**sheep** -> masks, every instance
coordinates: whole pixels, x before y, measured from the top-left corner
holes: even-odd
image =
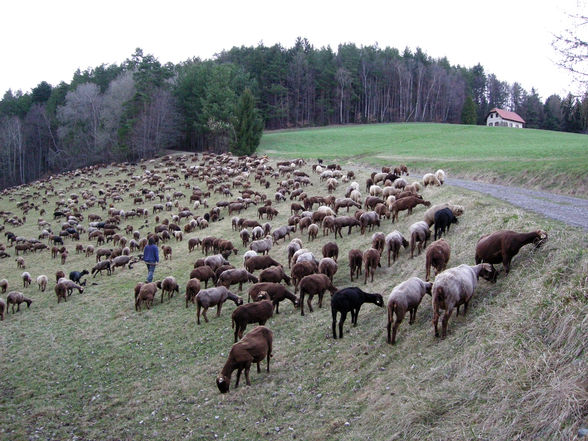
[[[1,279],[0,282],[0,287],[2,291],[0,292],[4,293],[6,292],[8,287],[8,283],[7,279]]]
[[[272,232],[272,238],[274,243],[277,243],[279,239],[283,238],[285,243],[286,237],[290,238],[290,233],[295,231],[296,228],[293,226],[283,226],[278,228]]]
[[[269,297],[272,301],[275,308],[275,313],[279,315],[279,303],[283,300],[287,299],[291,301],[295,307],[299,307],[299,301],[298,297],[281,284],[273,282],[261,282],[250,287],[248,294],[248,298],[256,301],[257,297],[262,291],[267,293]]]
[[[306,276],[317,273],[318,269],[318,264],[313,261],[304,261],[300,262],[296,262],[292,267],[291,274],[291,280],[294,285],[295,289],[295,294],[298,290],[298,287],[301,280]]]
[[[361,250],[353,249],[349,251],[348,255],[350,270],[350,278],[352,282],[355,274],[357,279],[358,279],[362,271],[363,259],[363,254]]]
[[[417,277],[413,277],[395,286],[387,300],[388,323],[387,321],[387,343],[391,344],[395,344],[397,330],[407,311],[410,313],[409,321],[410,326],[415,322],[417,310],[425,294],[431,295],[432,283],[424,281]],[[393,319],[396,314],[396,320]]]
[[[503,230],[497,231],[491,234],[482,236],[477,243],[475,253],[475,258],[476,264],[484,262],[492,264],[502,263],[506,274],[509,273],[512,259],[524,245],[533,243],[537,249],[547,241],[548,237],[547,233],[543,230],[538,230],[525,233],[520,233],[509,230]]]
[[[137,262],[137,259],[129,256],[121,255],[123,256],[118,256],[112,259],[111,262],[111,271],[114,272],[115,268],[118,267],[123,267],[128,264],[129,269],[132,269],[132,265]]]
[[[245,269],[229,269],[224,271],[218,276],[216,284],[217,286],[221,285],[227,287],[225,288],[230,288],[230,286],[235,284],[239,284],[239,291],[242,291],[242,285],[247,282],[258,283],[258,278],[249,272]]]
[[[24,269],[25,269],[25,261],[23,257],[21,256],[14,260],[17,262],[17,268]]]
[[[111,261],[109,260],[104,260],[106,261],[101,261],[99,262],[92,268],[91,273],[93,276],[93,278],[95,278],[97,274],[102,272],[102,271],[106,270],[108,275],[111,275]]]
[[[206,313],[209,308],[216,305],[217,307],[217,317],[219,317],[221,312],[222,306],[227,299],[231,300],[238,306],[243,304],[243,299],[233,293],[223,286],[209,288],[201,291],[196,295],[197,315],[197,324],[200,325],[200,319],[201,309],[205,322],[208,322]]]
[[[426,280],[428,283],[430,276],[430,271],[432,265],[435,269],[435,275],[445,270],[445,269],[450,257],[450,247],[448,242],[443,239],[439,239],[431,244],[427,250],[426,255]]]
[[[314,239],[318,236],[319,228],[317,224],[316,224],[313,223],[308,226],[308,238],[310,241],[314,241]]]
[[[308,295],[307,304],[310,312],[314,312],[311,304],[313,296],[317,293],[319,298],[318,303],[319,308],[322,308],[322,304],[324,293],[327,289],[333,294],[338,290],[332,283],[328,276],[321,274],[312,274],[303,277],[299,284],[300,292],[300,298],[299,302],[301,309],[301,315],[304,316],[304,297],[306,293]]]
[[[385,247],[385,240],[386,236],[381,232],[377,232],[372,235],[372,248],[377,249],[380,254],[381,256],[383,252]]]
[[[171,246],[167,245],[163,245],[162,248],[163,255],[165,260],[172,260],[172,258],[173,250]]]
[[[272,357],[272,349],[273,335],[271,331],[264,326],[259,326],[248,333],[243,339],[232,346],[227,361],[216,380],[217,387],[221,393],[226,393],[229,391],[232,372],[237,369],[237,377],[235,387],[238,387],[241,371],[245,371],[246,384],[250,387],[249,371],[252,363],[257,363],[257,369],[260,374],[260,363],[265,357],[267,360],[267,372],[269,373],[270,358]]]
[[[31,275],[27,272],[26,271],[21,274],[21,277],[23,281],[23,287],[25,288],[29,286],[31,284],[32,280]]]
[[[463,303],[465,316],[468,304],[472,297],[480,276],[489,281],[495,281],[496,276],[496,272],[492,265],[488,263],[482,263],[474,266],[462,265],[446,270],[437,276],[432,288],[433,324],[436,337],[439,337],[438,327],[439,315],[439,309],[445,309],[442,321],[442,332],[441,339],[446,337],[448,322],[454,308],[457,307],[457,315],[459,315],[459,308]]]
[[[3,321],[4,319],[4,315],[7,310],[7,306],[5,301],[1,298],[0,299],[0,320]]]
[[[295,252],[292,258],[292,264],[293,264],[304,261],[312,261],[316,263],[318,266],[318,261],[312,252],[307,249],[303,248]]]
[[[449,203],[444,203],[442,204],[437,204],[429,208],[424,214],[424,221],[431,227],[434,223],[434,217],[436,212],[444,208],[449,208],[453,213],[456,217],[462,215],[464,211],[464,207],[460,205],[456,205]]]
[[[365,270],[365,277],[364,284],[367,284],[367,280],[369,275],[371,275],[371,282],[373,282],[373,279],[376,268],[380,266],[380,253],[375,248],[370,248],[364,252],[362,257]]]
[[[262,327],[273,314],[274,306],[267,292],[263,291],[258,294],[255,302],[242,305],[235,309],[232,314],[232,326],[234,329],[234,341],[236,342],[242,337],[248,323],[257,323]]]
[[[278,265],[279,266],[272,266],[263,270],[260,274],[259,278],[259,282],[271,282],[278,283],[284,280],[287,285],[291,286],[291,279],[285,272],[282,266]]]
[[[322,249],[322,253],[323,257],[328,257],[332,258],[335,262],[337,262],[339,250],[338,245],[334,242],[329,242],[324,245]]]
[[[358,314],[363,303],[373,303],[383,308],[383,298],[381,294],[377,293],[367,293],[356,287],[348,287],[340,290],[334,293],[331,299],[332,329],[333,338],[337,340],[336,328],[337,316],[337,312],[340,312],[341,316],[339,323],[339,338],[343,338],[343,326],[347,313],[351,311],[351,318],[353,326],[357,326]]]
[[[215,254],[217,255],[208,256],[204,259],[204,263],[209,266],[214,270],[215,270],[220,267],[220,266],[229,264],[229,261],[221,254]]]
[[[273,241],[272,237],[270,236],[266,236],[265,239],[253,241],[249,246],[250,249],[257,252],[258,254],[262,254],[263,255],[268,254],[272,247]]]
[[[55,272],[56,282],[57,284],[61,278],[65,278],[65,273],[61,270],[59,270]]]
[[[145,283],[141,285],[138,295],[135,296],[135,307],[136,311],[140,310],[142,304],[145,304],[148,310],[153,305],[153,301],[157,290],[157,284],[154,282],[148,282],[150,283]]]
[[[160,303],[163,303],[163,298],[165,293],[167,293],[168,299],[170,301],[173,296],[174,291],[179,294],[179,286],[174,276],[168,276],[161,281],[157,281],[156,284],[157,288],[161,290],[161,299]]]
[[[420,254],[423,248],[426,248],[427,240],[430,238],[431,232],[427,223],[423,221],[420,221],[413,224],[409,227],[409,232],[411,237],[410,241],[411,253],[411,260],[414,256],[414,250],[417,243],[418,243],[418,254]]]
[[[430,185],[440,186],[441,184],[438,178],[432,173],[426,173],[423,177],[423,185],[426,187]]]
[[[252,250],[247,250],[243,255],[243,260],[244,262],[251,257],[257,256],[257,252],[256,252]]]
[[[336,261],[328,257],[322,259],[319,263],[318,269],[319,273],[327,275],[331,281],[333,281],[333,277],[336,273],[338,268]]]
[[[442,208],[436,212],[434,217],[435,229],[435,240],[443,234],[445,233],[445,228],[449,232],[450,225],[453,223],[457,224],[458,220],[453,213],[450,208]]]
[[[17,309],[16,313],[20,311],[20,304],[24,302],[28,303],[26,304],[28,309],[33,301],[33,300],[28,298],[24,296],[22,292],[12,291],[7,294],[6,303],[6,311],[12,303],[12,313],[15,314],[14,308],[16,304]]]
[[[289,244],[287,248],[288,260],[288,266],[290,269],[291,265],[291,260],[295,252],[301,249],[302,249],[302,243],[300,239],[298,238],[294,238]]]
[[[188,242],[188,249],[189,253],[190,253],[201,244],[201,240],[198,238],[190,238]]]
[[[369,227],[370,232],[373,229],[374,225],[380,226],[380,219],[378,214],[374,211],[364,212],[359,218],[360,226],[360,231],[362,235],[366,232],[366,227]]]
[[[251,274],[256,270],[261,269],[265,269],[271,266],[276,266],[281,264],[268,255],[261,255],[259,256],[254,256],[248,259],[244,262],[244,266]]]
[[[48,277],[45,275],[39,275],[36,280],[40,291],[44,292],[46,289],[48,281]]]
[[[388,268],[391,264],[390,259],[391,253],[393,258],[394,263],[398,257],[399,252],[402,245],[405,249],[408,248],[409,243],[402,235],[399,231],[395,230],[387,235],[386,234],[385,241],[388,252]]]
[[[195,278],[205,283],[205,289],[207,286],[208,280],[211,280],[213,284],[216,283],[216,275],[212,268],[208,265],[204,265],[193,269],[190,274],[190,280]]]
[[[249,242],[251,237],[249,231],[246,229],[242,229],[239,234],[243,244],[243,246],[247,246],[247,245]]]
[[[446,173],[441,169],[440,169],[435,172],[435,176],[441,185],[443,185],[446,178]]]
[[[185,297],[186,303],[186,308],[188,308],[190,302],[195,304],[195,297],[199,292],[201,288],[200,280],[197,278],[192,278],[187,282],[186,289]]]
[[[393,203],[390,210],[392,214],[392,222],[398,221],[400,211],[407,210],[407,217],[412,213],[412,209],[418,205],[421,204],[427,207],[431,206],[431,203],[415,196],[411,196],[399,199],[398,199]]]

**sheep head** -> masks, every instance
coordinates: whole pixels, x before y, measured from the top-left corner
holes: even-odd
[[[218,388],[221,393],[225,393],[229,392],[230,384],[230,378],[229,378],[225,376],[221,376],[217,377],[216,382]]]
[[[536,235],[537,235],[536,239],[534,241],[535,248],[539,248],[544,245],[547,242],[548,238],[548,233],[541,229],[536,231]]]
[[[496,283],[498,273],[494,267],[493,265],[486,263],[482,263],[482,268],[479,274],[479,276],[492,283]]]

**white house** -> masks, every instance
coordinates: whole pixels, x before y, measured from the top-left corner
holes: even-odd
[[[493,108],[488,114],[486,120],[488,126],[501,126],[508,127],[523,128],[525,122],[517,113],[496,108]]]

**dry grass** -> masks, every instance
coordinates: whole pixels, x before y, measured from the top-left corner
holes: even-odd
[[[132,287],[147,275],[144,265],[95,278],[96,285],[58,305],[53,290],[53,273],[62,266],[47,255],[26,255],[27,269],[34,277],[43,272],[52,279],[48,291],[40,294],[34,285],[24,290],[36,302],[0,323],[0,434],[3,439],[297,439],[313,440],[370,439],[460,440],[573,439],[579,427],[586,424],[587,406],[586,382],[587,290],[582,284],[588,267],[588,239],[583,232],[474,193],[446,187],[425,190],[425,198],[435,203],[449,201],[464,205],[467,211],[447,237],[452,247],[451,266],[472,262],[475,243],[481,235],[499,229],[529,230],[540,226],[548,231],[551,240],[540,251],[525,247],[514,260],[511,273],[493,285],[481,281],[467,316],[451,317],[447,340],[433,338],[430,299],[425,297],[414,325],[401,324],[396,347],[385,344],[385,311],[369,304],[361,310],[357,328],[351,328],[347,320],[344,340],[332,340],[328,295],[326,306],[302,317],[288,301],[268,323],[275,340],[270,374],[251,372],[252,387],[241,387],[223,396],[213,384],[234,339],[229,321],[234,304],[226,304],[219,319],[213,315],[209,324],[196,325],[194,308],[185,309],[182,297],[140,313],[134,311]],[[410,261],[404,249],[395,265],[378,269],[373,284],[357,286],[387,295],[396,284],[413,275],[424,277],[424,254]],[[199,251],[188,255],[186,238],[174,246],[173,262],[164,262],[156,269],[156,278],[174,274],[183,289],[194,260],[203,254]],[[340,250],[339,269],[334,282],[337,287],[349,286],[348,249],[368,249],[371,235],[356,232],[337,240]],[[190,236],[217,235],[241,244],[228,218]],[[406,234],[410,224],[422,218],[423,208],[419,206],[411,217],[402,214],[399,224],[383,221],[380,231],[397,229]],[[7,277],[12,287],[21,284],[14,257],[0,261],[0,278]],[[70,246],[67,271],[93,266]],[[30,212],[26,226],[9,229],[28,237],[37,235],[36,216]],[[285,224],[289,211],[289,201],[276,205],[281,214],[271,224],[277,226]],[[305,245],[319,255],[323,244],[334,237],[320,237]],[[272,249],[271,255],[286,264],[285,243]],[[324,194],[324,187],[314,176],[310,194]],[[3,198],[0,208],[18,213],[14,201]],[[79,181],[59,182],[56,187],[74,186],[79,193]],[[256,218],[256,207],[251,207],[241,217]],[[229,258],[238,267],[244,250],[240,247],[239,255]],[[121,208],[130,208],[133,202],[126,199]],[[154,218],[150,216],[149,229],[154,227]],[[143,220],[132,221],[136,229]]]

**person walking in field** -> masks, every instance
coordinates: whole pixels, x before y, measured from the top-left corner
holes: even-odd
[[[148,283],[152,282],[155,269],[156,266],[159,261],[159,254],[157,244],[156,246],[155,241],[151,236],[149,239],[149,244],[145,248],[143,254],[143,259],[147,266],[148,271],[147,280]]]

